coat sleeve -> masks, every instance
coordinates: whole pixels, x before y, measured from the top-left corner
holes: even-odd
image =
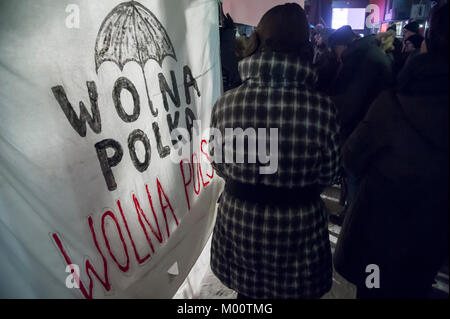
[[[218,153],[217,151],[219,148],[223,155],[223,146],[222,135],[218,126],[218,118],[217,114],[218,112],[219,104],[218,102],[214,105],[211,117],[210,126],[211,131],[210,132],[210,139],[208,144],[209,146],[209,154],[211,159],[211,163],[215,170],[219,176],[225,179],[224,169],[224,165],[221,156],[217,157]]]
[[[359,124],[344,144],[342,151],[342,163],[345,170],[356,176],[362,176],[367,169],[371,162],[379,152],[388,147],[386,136],[389,130],[389,124],[393,120],[392,107],[392,103],[388,103],[392,98],[392,92],[386,91],[379,96],[370,107],[368,112],[363,120]]]
[[[339,137],[340,128],[336,110],[334,105],[330,100],[331,117],[330,117],[327,131],[325,144],[321,151],[322,160],[320,172],[319,183],[320,185],[325,186],[331,185],[337,183],[340,176],[341,158],[340,142]]]

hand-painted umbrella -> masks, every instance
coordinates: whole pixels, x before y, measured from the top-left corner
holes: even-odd
[[[98,34],[96,43],[95,52],[96,72],[102,63],[107,61],[114,62],[122,70],[127,62],[134,61],[140,65],[144,79],[150,109],[153,115],[157,117],[157,113],[154,109],[149,96],[147,81],[145,76],[144,67],[148,60],[156,60],[161,67],[165,56],[171,56],[176,60],[175,52],[169,36],[163,26],[152,12],[136,1],[131,1],[120,4],[112,10],[103,22]]]

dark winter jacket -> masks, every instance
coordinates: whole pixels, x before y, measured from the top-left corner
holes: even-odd
[[[365,271],[367,264],[379,265],[382,286],[389,290],[400,286],[415,287],[430,284],[441,264],[448,255],[449,161],[449,122],[448,61],[438,61],[427,53],[414,57],[400,75],[397,91],[384,91],[372,105],[367,115],[346,142],[343,149],[343,164],[346,170],[363,178],[356,200],[348,210],[338,242],[334,258],[336,271],[355,284],[363,284],[367,275]]]
[[[233,152],[235,158],[241,152],[246,163],[228,163],[214,159],[213,164],[218,174],[225,179],[227,185],[217,209],[217,217],[211,244],[211,266],[213,273],[227,286],[250,298],[319,298],[331,288],[332,276],[331,251],[324,205],[317,191],[317,196],[305,196],[303,189],[333,184],[337,178],[340,166],[340,153],[336,110],[329,97],[314,90],[318,76],[311,64],[294,55],[262,51],[240,61],[241,76],[244,82],[241,86],[226,93],[218,100],[212,112],[211,127],[217,128],[224,138],[228,128],[245,130],[278,129],[277,135],[271,136],[277,144],[277,169],[271,174],[261,174],[262,163],[252,163],[248,160],[251,148]],[[289,199],[304,197],[305,201],[298,201],[295,205],[287,202],[267,203],[268,196],[275,200],[280,190],[287,193],[295,188],[296,194]],[[259,192],[259,198],[249,195],[251,189],[263,186],[273,192],[266,196]],[[230,191],[228,185],[236,182],[246,185],[240,196]],[[218,149],[224,148],[226,137],[219,144],[215,137],[210,146],[216,155]],[[258,135],[256,143],[261,146],[262,137]]]
[[[336,56],[330,49],[325,49],[317,58],[315,62],[315,66],[317,70],[318,74],[317,90],[328,94],[332,94],[332,89],[334,86],[339,67],[339,64]]]
[[[341,140],[344,142],[364,117],[370,105],[382,91],[393,86],[392,62],[377,44],[377,40],[373,35],[354,41],[349,48],[344,52],[342,66],[338,76],[334,84],[333,100],[338,110],[341,123]]]

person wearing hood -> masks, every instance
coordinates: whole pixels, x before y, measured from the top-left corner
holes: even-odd
[[[218,175],[225,179],[226,185],[217,209],[217,217],[211,244],[211,269],[224,285],[238,292],[238,298],[319,298],[332,287],[332,263],[326,209],[320,195],[324,186],[333,184],[338,175],[340,166],[339,129],[336,110],[330,98],[316,91],[317,73],[310,60],[309,27],[304,10],[298,4],[290,3],[272,8],[262,18],[248,42],[246,57],[238,64],[243,84],[223,95],[217,102],[212,111],[211,126],[226,136],[226,129],[256,130],[263,129],[277,129],[278,133],[270,138],[276,145],[270,142],[270,152],[275,151],[277,168],[269,173],[261,171],[267,164],[250,162],[251,149],[243,150],[244,163],[219,162],[215,157],[218,149],[226,149],[224,139],[220,144],[216,138],[210,144],[212,163]],[[267,135],[258,133],[257,145],[268,145]],[[234,159],[241,150],[234,150]],[[233,138],[238,139],[247,133]]]
[[[448,9],[448,3],[432,15],[426,41],[428,53],[415,56],[399,75],[396,89],[383,92],[372,104],[368,113],[343,146],[343,164],[346,170],[363,177],[356,199],[347,211],[334,255],[334,264],[337,272],[356,285],[358,298],[426,298],[431,289],[433,281],[440,267],[448,257],[449,241],[449,165],[449,116]],[[377,280],[369,276],[371,271],[376,271]]]

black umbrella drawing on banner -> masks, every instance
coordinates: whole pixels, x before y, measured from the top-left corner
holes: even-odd
[[[137,62],[141,68],[144,79],[149,106],[152,114],[157,117],[158,112],[154,109],[150,99],[147,81],[144,70],[145,64],[150,60],[156,60],[161,67],[165,56],[171,56],[176,60],[175,52],[170,39],[164,27],[154,14],[141,4],[135,1],[129,1],[118,5],[110,12],[101,25],[96,42],[95,51],[96,73],[102,63],[107,61],[114,62],[122,71],[126,63],[133,61]]]

